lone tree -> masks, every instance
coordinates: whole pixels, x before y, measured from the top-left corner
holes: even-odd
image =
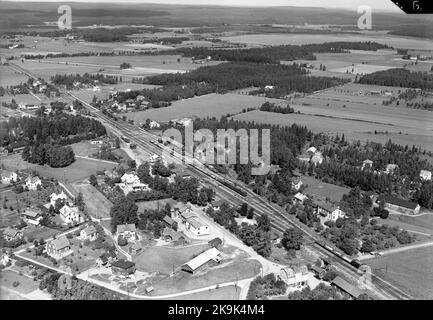
[[[124,62],[121,64],[120,65],[120,69],[128,69],[132,67],[131,64]]]
[[[247,216],[248,212],[248,204],[246,203],[242,203],[242,205],[238,208],[237,212],[240,214],[238,215],[245,216],[243,217]]]
[[[284,247],[288,250],[299,250],[301,247],[303,240],[303,232],[296,228],[291,228],[285,231],[281,242]]]

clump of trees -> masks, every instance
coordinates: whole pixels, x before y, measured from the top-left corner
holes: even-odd
[[[54,168],[70,166],[75,160],[75,155],[73,149],[69,146],[56,146],[45,144],[39,144],[32,146],[28,146],[23,150],[22,155],[23,160],[33,163],[41,165],[47,165]]]
[[[288,105],[285,107],[276,105],[275,103],[266,102],[258,109],[261,111],[277,113],[286,114],[294,113],[296,111],[289,105]]]
[[[257,276],[251,283],[247,295],[247,300],[259,300],[271,296],[281,295],[285,293],[287,289],[287,285],[282,279],[276,278],[275,274],[271,273],[263,277]]]
[[[364,75],[359,78],[358,82],[362,84],[378,85],[387,86],[402,87],[415,88],[419,88],[423,90],[429,90],[433,89],[433,75],[426,72],[412,72],[409,70],[402,68],[395,68]]]

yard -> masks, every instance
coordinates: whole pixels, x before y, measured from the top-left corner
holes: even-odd
[[[251,108],[257,108],[270,99],[253,96],[229,93],[227,94],[210,94],[173,102],[171,106],[163,108],[127,113],[125,114],[128,119],[132,119],[136,122],[144,122],[147,118],[158,121],[167,121],[178,118],[190,117],[197,116],[201,118],[212,117],[219,118],[228,114],[235,114],[240,112],[244,109]]]
[[[308,187],[302,192],[316,199],[324,199],[329,198],[331,201],[338,202],[340,201],[343,195],[349,193],[350,188],[337,186],[337,185],[322,182],[312,177],[308,176],[302,176],[301,178],[303,182]]]
[[[196,289],[229,282],[235,282],[239,280],[251,278],[257,275],[260,271],[261,264],[256,260],[250,260],[244,259],[238,260],[222,261],[220,266],[206,268],[198,273],[197,275],[192,275],[182,271],[180,271],[173,277],[167,277],[153,285],[155,289],[151,295],[160,295],[173,293]]]
[[[175,300],[239,300],[239,297],[241,289],[235,286],[229,286],[223,287],[217,289],[213,289],[197,293],[186,295],[176,297]]]
[[[27,294],[38,289],[38,282],[34,281],[29,277],[20,274],[10,270],[5,270],[0,273],[0,285],[9,288],[22,294]],[[19,283],[17,286],[13,286],[14,282]]]
[[[433,246],[406,251],[379,257],[364,261],[369,265],[370,265],[374,273],[396,285],[404,291],[410,294],[416,299],[433,299]]]
[[[72,185],[77,192],[81,192],[88,211],[91,215],[97,218],[105,218],[110,217],[110,211],[113,204],[100,192],[96,188],[89,184],[77,184]]]
[[[112,169],[118,165],[111,163],[93,159],[88,159],[76,157],[76,161],[69,166],[64,168],[52,168],[48,166],[43,166],[29,163],[21,159],[21,154],[14,154],[9,156],[2,158],[5,168],[9,170],[30,169],[38,172],[41,176],[54,178],[60,181],[74,182],[81,181],[96,173],[96,171]]]
[[[179,267],[207,249],[208,249],[210,245],[205,244],[201,245],[195,245],[182,248],[160,247],[162,246],[148,248],[142,253],[135,257],[134,256],[134,261],[138,270],[151,273],[154,272],[158,272],[164,274],[170,274],[174,269],[178,269]]]

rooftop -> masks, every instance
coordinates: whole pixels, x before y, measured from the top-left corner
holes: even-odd
[[[353,297],[358,298],[362,293],[358,288],[349,283],[345,280],[339,276],[337,276],[331,283],[333,284],[342,290],[349,294]]]
[[[384,200],[386,203],[410,209],[415,209],[418,205],[418,203],[413,202],[398,198],[399,197],[391,196],[383,196],[385,197],[381,197],[378,199],[379,201]]]
[[[128,269],[135,266],[135,263],[130,261],[127,261],[123,259],[121,259],[112,263],[112,267],[116,267],[122,269]]]
[[[220,254],[220,251],[215,248],[212,248],[202,253],[185,264],[188,267],[193,271],[197,269],[204,264],[211,260],[213,260],[217,259]]]
[[[117,225],[117,233],[121,233],[129,231],[130,232],[136,232],[136,228],[135,224],[125,224],[123,225]]]
[[[53,240],[49,243],[51,243],[55,246],[57,250],[62,249],[66,247],[70,246],[69,240],[65,237],[67,236],[63,236]]]

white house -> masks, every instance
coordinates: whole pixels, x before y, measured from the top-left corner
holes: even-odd
[[[2,170],[1,175],[1,179],[3,184],[9,184],[15,181],[17,181],[18,177],[16,173],[12,171],[4,170]]]
[[[398,165],[394,164],[387,164],[386,166],[385,173],[389,174],[393,174],[394,172],[398,167]]]
[[[10,260],[10,258],[8,254],[4,253],[3,253],[0,258],[0,265],[5,266],[7,266],[9,264]]]
[[[117,239],[120,235],[121,236],[128,241],[135,241],[137,237],[136,232],[136,228],[135,224],[126,224],[122,225],[117,225],[116,235]]]
[[[60,210],[60,216],[65,223],[80,223],[85,222],[83,218],[80,214],[79,210],[77,207],[73,207],[67,204],[65,204]]]
[[[373,167],[373,161],[368,159],[364,160],[362,165],[361,170],[365,170],[363,169],[368,168],[366,169],[371,168]]]
[[[36,212],[32,210],[26,210],[21,214],[25,222],[29,224],[34,224],[32,225],[38,226],[39,225],[41,220],[42,220],[42,215],[38,212]]]
[[[295,203],[298,203],[303,204],[304,201],[308,199],[309,198],[305,195],[299,192],[296,195],[295,193],[294,199]]]
[[[432,178],[432,172],[427,170],[421,170],[420,173],[420,178],[423,180],[430,181]]]
[[[302,186],[303,184],[302,180],[300,178],[296,178],[291,181],[292,190],[293,189],[294,189],[298,191]]]
[[[206,235],[210,234],[210,230],[208,225],[203,224],[193,217],[189,217],[191,218],[186,219],[186,228],[191,231],[191,232],[197,236]]]
[[[298,287],[306,284],[308,280],[309,276],[308,268],[304,265],[299,266],[285,267],[280,270],[279,278],[283,281],[290,287]]]
[[[152,129],[161,127],[159,126],[161,125],[157,122],[153,120],[152,120],[149,125],[149,127]]]
[[[310,163],[316,164],[314,165],[321,164],[323,162],[324,158],[321,152],[317,151],[318,152],[315,152],[313,156],[312,156],[310,161],[312,162]]]
[[[25,185],[28,189],[29,190],[37,190],[38,186],[42,187],[42,182],[40,178],[36,176],[34,177],[28,177],[26,180]]]
[[[61,201],[65,202],[69,199],[63,191],[62,192],[58,194],[54,193],[53,192],[50,196],[50,205],[52,205],[54,207],[57,201],[57,200],[61,200]]]
[[[334,221],[334,222],[339,218],[343,218],[347,215],[338,207],[340,206],[335,206],[329,203],[323,202],[316,202],[317,208],[317,214],[319,214],[324,217],[327,221]]]
[[[138,182],[139,184],[140,180],[139,177],[134,173],[125,173],[121,178],[121,182],[127,184],[132,184]]]
[[[306,150],[306,153],[315,154],[317,152],[317,148],[316,148],[313,146],[311,147]]]
[[[96,228],[92,225],[90,225],[80,231],[80,237],[82,240],[86,240],[95,241],[98,236],[98,234]]]

